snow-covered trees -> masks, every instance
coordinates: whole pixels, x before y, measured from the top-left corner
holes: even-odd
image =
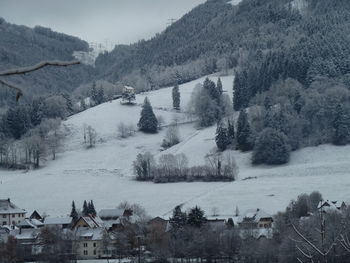
[[[179,85],[177,84],[173,87],[172,92],[173,108],[177,110],[181,109],[180,108],[180,96]]]
[[[91,148],[95,146],[97,137],[97,133],[95,129],[92,126],[88,125],[84,125],[83,131],[84,133],[84,143],[85,143],[87,148]]]
[[[333,136],[333,143],[336,145],[344,145],[348,143],[350,138],[350,122],[348,118],[349,118],[344,112],[342,107],[339,103],[336,107],[335,112],[335,118],[333,122],[334,135]]]
[[[220,122],[217,127],[215,141],[217,146],[220,151],[222,151],[226,150],[230,143],[230,140],[228,134],[228,129],[224,126],[222,122]]]
[[[214,82],[207,77],[202,85],[197,85],[194,90],[192,94],[189,106],[191,112],[199,118],[199,125],[203,127],[207,127],[212,125],[216,122],[220,121],[224,117],[232,112],[232,106],[229,99],[226,94],[223,94],[221,79],[218,79],[217,87]]]
[[[165,136],[162,143],[162,147],[167,148],[171,147],[179,143],[180,142],[180,138],[179,129],[176,123],[172,123],[167,129]]]
[[[155,165],[156,165],[154,158],[152,154],[148,152],[147,152],[143,154],[138,154],[136,159],[133,163],[134,174],[136,175],[136,179],[142,181],[152,180],[154,176],[153,173],[153,169],[155,169]]]
[[[240,112],[237,124],[237,134],[236,132],[237,149],[244,151],[248,151],[251,150],[253,145],[251,141],[252,140],[251,135],[251,131],[249,122],[247,114],[245,110],[240,111]]]
[[[204,215],[204,212],[200,207],[196,206],[195,207],[191,209],[187,216],[187,224],[190,226],[199,228],[203,226],[206,222],[206,219]]]
[[[154,113],[150,102],[148,98],[146,97],[144,101],[143,108],[142,106],[141,116],[139,121],[138,126],[140,130],[146,133],[157,133],[158,129],[158,121]]]
[[[253,164],[262,164],[262,163],[274,165],[283,164],[289,162],[290,152],[290,145],[288,144],[288,140],[285,134],[271,128],[265,128],[259,135],[255,143],[253,154],[253,159],[252,157]]]
[[[127,124],[123,123],[125,122],[120,122],[117,127],[117,133],[119,138],[126,138],[132,136],[136,132],[136,128],[134,124],[131,123]]]
[[[183,154],[165,154],[160,156],[158,162],[154,158],[154,156],[149,153],[139,154],[133,164],[134,173],[137,180],[144,181],[152,181],[156,183],[162,183],[186,181],[190,182],[195,181],[234,181],[238,173],[238,168],[231,152],[225,152],[224,154],[212,152],[205,157],[206,165],[188,167],[188,158]]]
[[[181,229],[182,228],[184,228],[187,223],[187,217],[186,213],[182,211],[181,206],[182,205],[179,205],[174,208],[172,216],[169,220],[169,222],[171,226],[171,230],[173,231],[177,231]]]

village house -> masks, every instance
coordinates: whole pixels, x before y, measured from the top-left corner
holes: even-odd
[[[57,227],[62,229],[66,229],[70,228],[70,227],[72,223],[72,218],[70,217],[46,217],[43,221],[44,226],[51,227]]]
[[[346,210],[347,206],[345,203],[346,202],[332,201],[327,200],[325,201],[320,201],[317,208],[320,211],[322,211],[326,213],[329,212],[342,212]]]
[[[264,238],[271,239],[273,234],[272,230],[273,224],[273,217],[260,209],[249,209],[242,215],[238,218],[237,222],[240,229],[240,234],[242,238],[245,238],[251,236],[257,239]]]
[[[108,258],[112,257],[113,253],[113,247],[107,246],[106,241],[110,239],[110,238],[105,227],[105,224],[99,216],[89,215],[85,216],[81,216],[75,223],[72,228],[74,235],[74,249],[76,253],[77,259],[89,259]]]
[[[0,224],[3,225],[14,226],[18,224],[25,218],[26,212],[24,209],[21,209],[17,207],[14,203],[13,204],[9,198],[7,199],[0,199]]]

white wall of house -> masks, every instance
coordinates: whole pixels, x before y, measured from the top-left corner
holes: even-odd
[[[3,213],[5,214],[0,214],[0,224],[3,225],[16,225],[20,223],[25,217],[25,213],[6,213],[8,214]]]

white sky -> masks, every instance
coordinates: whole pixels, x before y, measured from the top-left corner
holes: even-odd
[[[205,0],[0,0],[0,16],[9,22],[17,24],[26,25],[31,27],[38,25],[49,27],[56,31],[76,36],[89,42],[97,42],[102,43],[109,41],[115,44],[126,44],[149,38],[165,29],[167,25],[168,19],[173,18],[177,19]]]

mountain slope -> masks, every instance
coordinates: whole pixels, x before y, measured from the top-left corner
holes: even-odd
[[[304,192],[321,191],[325,197],[331,200],[349,200],[347,194],[350,183],[348,174],[349,168],[350,146],[338,147],[327,145],[303,149],[292,153],[290,164],[278,167],[262,166],[252,167],[250,163],[251,153],[233,152],[240,171],[238,181],[227,183],[190,183],[156,184],[149,182],[138,182],[133,179],[131,165],[137,153],[149,151],[158,157],[164,153],[183,153],[187,155],[191,165],[203,163],[203,158],[215,145],[214,137],[215,127],[198,130],[192,124],[180,125],[181,143],[164,152],[160,152],[160,145],[166,129],[155,135],[147,135],[139,133],[130,138],[121,140],[116,137],[116,127],[119,121],[137,123],[141,109],[139,105],[133,107],[122,105],[117,101],[105,103],[71,117],[63,123],[71,132],[65,143],[64,151],[60,153],[57,160],[47,162],[46,166],[38,170],[23,172],[0,171],[0,198],[12,198],[19,205],[29,210],[37,209],[52,215],[68,214],[73,198],[80,207],[84,199],[93,199],[97,209],[114,207],[122,201],[137,202],[144,206],[151,215],[161,215],[170,216],[168,212],[182,202],[186,208],[199,204],[209,215],[213,207],[217,207],[221,215],[233,214],[236,206],[241,210],[258,207],[268,212],[272,213],[285,208],[290,199]],[[136,101],[140,104],[147,95],[155,109],[156,115],[162,115],[168,124],[176,114],[180,121],[187,120],[183,113],[172,112],[171,87],[139,95]],[[83,144],[83,124],[91,125],[98,131],[98,142],[95,148],[87,150]],[[205,79],[202,78],[180,86],[183,110],[188,102],[194,86]],[[231,94],[233,76],[222,77],[224,90]],[[210,76],[215,82],[217,77]]]
[[[4,19],[0,18],[0,70],[32,65],[44,60],[74,60],[73,51],[88,51],[88,44],[80,39],[60,33],[54,32],[47,28],[40,27],[30,28],[7,23]],[[22,87],[25,93],[24,100],[28,99],[34,94],[57,93],[63,91],[71,91],[82,83],[88,81],[91,77],[92,67],[82,65],[79,65],[67,68],[46,68],[30,74],[23,76],[8,78]],[[13,95],[7,91],[0,89],[0,104],[6,104],[6,102],[13,100]]]

